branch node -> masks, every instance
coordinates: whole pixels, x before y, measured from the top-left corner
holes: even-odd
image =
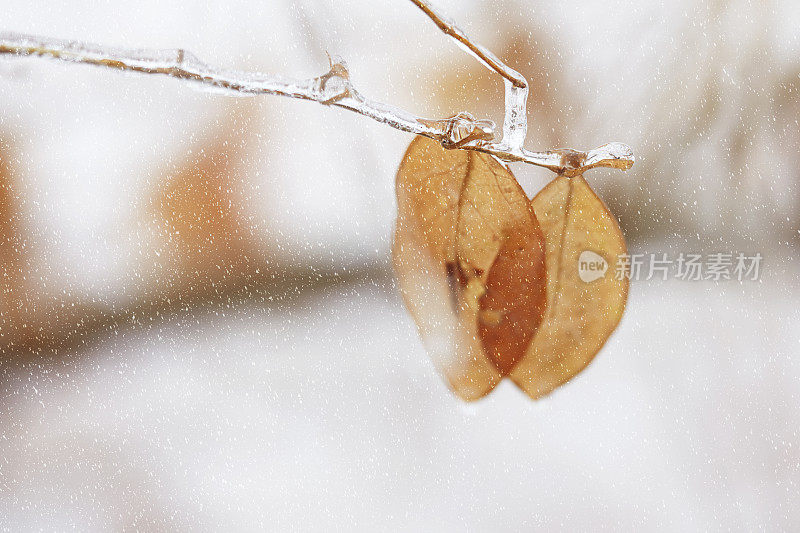
[[[422,119],[421,122],[426,125],[441,130],[443,134],[440,140],[442,146],[448,149],[464,148],[467,144],[474,142],[479,141],[491,142],[494,138],[495,123],[490,120],[481,120],[477,119],[467,112],[461,112],[449,118],[441,120],[428,120]]]
[[[350,74],[345,62],[339,58],[333,58],[329,55],[330,68],[328,72],[317,78],[321,98],[319,102],[324,105],[330,105],[349,97],[360,101],[362,98],[352,86],[350,79]]]
[[[632,149],[623,143],[613,142],[601,146],[587,152],[583,152],[570,149],[555,150],[554,153],[559,154],[561,158],[561,169],[559,173],[571,177],[579,175],[590,169],[601,167],[619,169],[625,171],[631,168],[635,161]]]

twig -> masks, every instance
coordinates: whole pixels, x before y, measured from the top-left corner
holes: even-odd
[[[502,76],[516,87],[521,88],[527,88],[528,84],[526,79],[522,75],[505,64],[489,50],[481,45],[470,40],[463,31],[452,22],[438,13],[437,9],[425,0],[410,0],[419,8],[434,22],[441,31],[452,38],[458,43],[464,47],[481,61],[489,68]]]
[[[130,72],[165,75],[215,89],[231,95],[244,96],[268,94],[308,100],[353,111],[400,130],[433,138],[447,148],[461,148],[489,153],[507,162],[518,161],[544,167],[562,174],[575,175],[594,167],[601,166],[628,169],[634,161],[631,149],[622,143],[611,143],[585,153],[565,149],[531,153],[523,147],[527,128],[526,107],[528,84],[524,77],[506,65],[487,49],[469,39],[461,30],[441,16],[427,0],[410,0],[419,8],[443,31],[492,70],[503,76],[506,86],[506,109],[502,139],[495,143],[494,124],[488,120],[480,120],[465,112],[446,119],[428,120],[393,106],[366,98],[354,88],[345,62],[332,59],[329,73],[307,80],[289,80],[257,73],[213,69],[185,50],[140,50],[103,47],[88,43],[59,40],[14,33],[0,32],[0,54],[46,57],[69,62],[88,64]]]

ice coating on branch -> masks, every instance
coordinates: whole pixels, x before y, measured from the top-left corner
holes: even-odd
[[[445,148],[460,148],[472,143],[481,141],[488,142],[494,139],[495,124],[490,120],[480,120],[465,112],[461,112],[454,116],[447,119],[431,121],[432,120],[421,119],[422,123],[441,130],[445,134],[445,139],[438,139]]]
[[[634,164],[635,160],[632,149],[628,145],[617,142],[612,142],[601,146],[587,152],[583,152],[570,149],[562,149],[551,152],[559,158],[559,162],[550,169],[566,176],[577,176],[592,168],[602,167],[619,169],[624,171],[629,169]]]
[[[630,169],[634,163],[635,159],[632,148],[624,143],[616,142],[611,142],[589,151],[584,164],[587,168],[591,168],[601,166],[626,170]]]
[[[268,94],[313,101],[350,110],[397,129],[437,140],[446,148],[458,148],[485,152],[507,162],[522,162],[544,167],[561,174],[576,175],[590,168],[602,166],[627,170],[634,162],[631,149],[620,143],[610,143],[587,153],[568,150],[534,152],[524,149],[527,127],[527,110],[528,84],[524,77],[504,63],[488,49],[472,41],[450,21],[442,17],[434,7],[425,0],[411,0],[447,35],[491,70],[501,75],[505,82],[505,115],[501,140],[495,140],[495,124],[488,120],[477,119],[467,113],[460,113],[453,117],[439,120],[425,119],[392,105],[372,100],[360,94],[354,86],[344,61],[331,59],[330,71],[321,76],[303,80],[294,80],[271,75],[213,68],[183,49],[151,50],[114,48],[76,41],[69,41],[0,31],[0,55],[46,57],[63,61],[88,64],[122,71],[169,76],[183,81],[201,89],[232,96],[249,96]]]
[[[511,151],[522,151],[527,133],[527,100],[529,91],[527,86],[523,87],[516,86],[511,82],[505,79],[505,108],[506,110],[503,129],[503,144],[509,147]]]

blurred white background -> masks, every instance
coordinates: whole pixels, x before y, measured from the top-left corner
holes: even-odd
[[[793,2],[607,2],[591,8],[578,1],[437,1],[476,40],[491,47],[532,81],[530,149],[590,148],[615,139],[633,145],[639,162],[627,173],[597,170],[586,176],[619,218],[634,253],[759,252],[764,256],[761,282],[634,281],[625,318],[591,367],[546,399],[533,403],[507,383],[478,404],[462,404],[433,370],[394,286],[387,259],[394,216],[394,172],[411,137],[346,111],[281,98],[235,99],[199,92],[176,81],[32,59],[0,59],[0,284],[0,530],[514,530],[536,528],[562,530],[792,530],[800,527],[800,366],[798,146],[800,11]],[[346,58],[356,85],[364,94],[434,118],[465,110],[500,120],[501,84],[451,43],[407,1],[136,2],[6,1],[0,29],[128,47],[187,48],[212,65],[307,78],[327,70],[326,51]],[[516,164],[512,169],[531,195],[552,175]]]

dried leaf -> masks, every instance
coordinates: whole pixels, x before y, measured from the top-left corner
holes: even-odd
[[[474,153],[471,157],[468,173],[459,204],[459,218],[457,232],[457,252],[460,264],[469,266],[481,281],[473,285],[479,294],[477,319],[478,335],[486,355],[503,376],[508,375],[525,353],[544,314],[546,299],[544,236],[527,197],[511,173],[494,158]]]
[[[398,172],[397,181],[398,216],[393,252],[394,265],[405,302],[416,322],[429,354],[454,391],[465,400],[476,400],[488,393],[514,366],[524,354],[543,315],[545,302],[544,238],[526,196],[510,172],[492,157],[484,154],[455,150],[446,151],[433,141],[417,137],[408,149]],[[526,297],[520,298],[518,292],[520,286],[526,287]]]
[[[624,311],[628,290],[628,278],[616,275],[619,256],[627,253],[623,235],[614,217],[581,176],[570,178],[560,176],[554,180],[533,199],[532,204],[546,238],[547,292],[547,312],[523,360],[515,367],[510,376],[532,399],[542,397],[569,380],[588,365],[618,324]]]

